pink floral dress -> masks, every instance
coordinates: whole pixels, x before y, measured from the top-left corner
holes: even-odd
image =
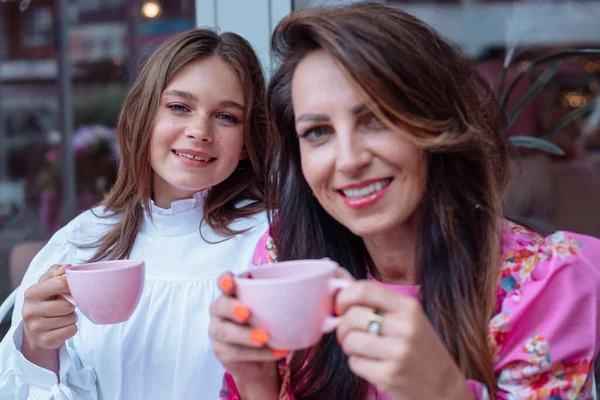
[[[558,232],[546,238],[519,225],[506,221],[503,227],[503,258],[497,298],[498,313],[489,323],[488,340],[494,352],[494,362],[497,379],[496,399],[534,400],[541,399],[560,400],[564,399],[581,400],[593,399],[593,363],[600,349],[600,239],[568,232]],[[261,240],[254,258],[254,265],[277,262],[277,254],[268,232]],[[226,374],[220,396],[224,400],[241,400],[232,377]],[[477,400],[491,400],[488,391],[483,384],[470,380],[468,385]],[[292,386],[286,376],[280,400],[294,400]],[[406,295],[417,296],[417,287],[385,285]],[[383,392],[376,397],[381,400],[392,399]],[[374,398],[376,391],[371,387],[368,399]],[[282,362],[280,370],[284,374],[287,366]]]

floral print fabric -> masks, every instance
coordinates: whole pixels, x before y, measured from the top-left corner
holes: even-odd
[[[561,232],[545,237],[510,221],[505,221],[503,228],[503,254],[497,299],[498,314],[490,320],[488,337],[494,356],[494,366],[498,378],[495,399],[500,400],[536,400],[540,399],[561,400],[584,400],[593,399],[593,364],[600,347],[600,239],[568,232]],[[277,256],[273,242],[268,233],[261,239],[254,258],[254,266],[276,262]],[[231,400],[241,400],[232,378],[226,374],[220,399]],[[482,384],[469,379],[468,385],[477,400],[491,400],[487,388]],[[294,400],[292,385],[283,378],[286,387],[281,392],[280,400]],[[283,375],[286,370],[284,363],[280,369]],[[382,392],[378,398],[388,398]]]

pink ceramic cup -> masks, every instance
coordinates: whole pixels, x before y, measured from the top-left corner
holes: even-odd
[[[238,299],[249,308],[256,328],[263,329],[268,333],[270,338],[268,344],[272,348],[280,350],[296,350],[310,347],[318,342],[324,333],[332,332],[340,322],[340,318],[332,316],[335,292],[351,283],[347,280],[335,278],[335,272],[339,265],[331,260],[303,260],[283,262],[246,271],[234,278]]]
[[[139,302],[144,284],[144,275],[145,263],[140,260],[113,260],[84,264],[71,267],[66,272],[67,280],[71,295],[63,296],[81,310],[83,314],[95,324],[114,324],[126,321],[131,317]]]

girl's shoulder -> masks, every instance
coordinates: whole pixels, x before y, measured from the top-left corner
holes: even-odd
[[[109,211],[104,208],[104,206],[98,206],[81,213],[67,224],[60,230],[56,233],[62,233],[63,236],[69,239],[75,239],[83,237],[93,237],[97,238],[106,234],[121,219],[121,215]]]

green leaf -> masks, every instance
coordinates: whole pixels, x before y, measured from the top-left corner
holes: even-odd
[[[508,114],[508,127],[511,127],[516,121],[521,112],[537,95],[541,93],[546,86],[558,72],[560,64],[558,62],[545,69],[535,82],[527,91],[524,95],[520,97],[512,109]]]
[[[563,156],[565,153],[562,149],[553,143],[543,139],[535,137],[527,136],[513,136],[508,139],[510,146],[515,147],[522,147],[539,150],[551,154]]]
[[[533,60],[528,66],[518,73],[506,91],[501,97],[501,106],[505,109],[512,91],[523,77],[535,70],[538,66],[556,61],[562,61],[576,57],[597,57],[600,53],[600,49],[565,49],[567,50],[562,50],[549,54],[541,56]],[[505,79],[507,66],[503,70],[503,80]],[[500,93],[501,94],[504,85],[502,83]]]
[[[565,127],[574,122],[588,113],[592,111],[595,106],[595,100],[583,106],[579,107],[574,110],[570,112],[564,117],[547,132],[544,136],[546,139],[550,139],[558,132]]]

